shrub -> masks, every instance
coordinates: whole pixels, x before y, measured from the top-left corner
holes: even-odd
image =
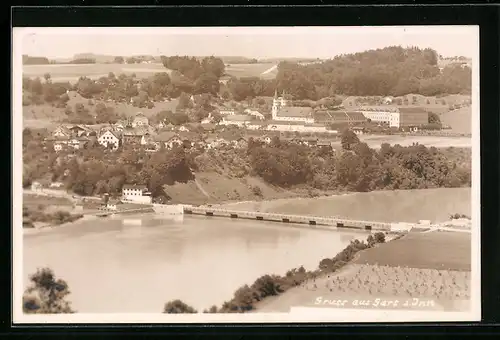
[[[44,268],[42,269],[38,269],[36,273],[30,276],[31,285],[26,290],[23,296],[23,309],[24,313],[52,314],[53,313],[74,313],[70,306],[70,303],[64,299],[70,292],[67,284],[64,280],[56,279],[52,270],[48,268]]]
[[[217,313],[218,311],[218,310],[217,306],[214,305],[212,306],[207,310],[204,310],[203,313]]]
[[[378,232],[374,234],[374,238],[377,244],[378,243],[385,243],[385,234],[382,232]]]
[[[469,219],[470,221],[471,217],[464,214],[454,213],[456,214],[451,214],[450,216],[450,220],[457,219]]]
[[[262,191],[260,187],[255,185],[255,186],[252,187],[252,192],[255,196],[262,197]]]
[[[188,305],[180,300],[176,300],[170,301],[165,304],[163,313],[174,314],[182,314],[193,313],[197,313],[197,311],[192,307]]]

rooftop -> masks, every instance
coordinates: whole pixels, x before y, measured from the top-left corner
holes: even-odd
[[[177,134],[174,132],[169,131],[166,131],[162,132],[155,137],[156,140],[162,142],[166,142],[172,139],[173,137],[177,137]]]
[[[230,116],[224,117],[224,121],[239,121],[237,122],[251,121],[252,119],[252,117],[248,115],[232,115]]]
[[[309,107],[283,107],[285,108],[281,108],[278,112],[277,115],[281,117],[295,117],[300,118],[300,117],[304,118],[313,116],[312,115],[313,109]]]
[[[129,184],[124,184],[122,188],[125,189],[134,189],[147,190],[147,186],[145,185]]]

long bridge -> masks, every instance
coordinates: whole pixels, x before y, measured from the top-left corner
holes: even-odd
[[[90,212],[83,214],[86,215],[90,215],[100,217],[104,217],[117,214],[132,213],[151,212],[154,210],[150,207],[146,208],[136,208],[120,210],[98,210],[94,212]]]
[[[360,220],[353,220],[334,217],[309,216],[305,215],[296,215],[276,213],[270,213],[250,211],[243,211],[226,209],[203,206],[197,207],[184,207],[184,214],[189,215],[199,215],[217,217],[223,217],[237,219],[247,219],[296,224],[305,224],[313,226],[324,226],[340,228],[351,228],[365,230],[391,231],[391,223],[385,222],[364,221]]]

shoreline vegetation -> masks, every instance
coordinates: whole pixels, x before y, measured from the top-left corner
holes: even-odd
[[[267,274],[262,276],[255,280],[253,284],[240,287],[235,292],[233,298],[223,303],[220,307],[212,306],[208,309],[203,310],[203,313],[242,313],[254,311],[256,304],[267,298],[282,294],[292,288],[300,285],[307,281],[329,273],[337,272],[354,259],[356,254],[363,250],[375,247],[386,242],[385,234],[381,232],[369,235],[366,241],[360,241],[357,239],[353,241],[333,258],[325,258],[319,262],[319,269],[308,271],[302,266],[289,270],[284,276],[273,274]],[[164,313],[198,313],[197,310],[180,300],[176,299],[166,303],[164,307]],[[404,236],[401,234],[394,239]]]
[[[41,210],[34,210],[24,206],[23,209],[23,229],[40,229],[52,227],[60,226],[73,223],[84,218],[84,214],[77,214],[71,213],[67,211],[63,211],[59,210],[52,213],[48,213]]]

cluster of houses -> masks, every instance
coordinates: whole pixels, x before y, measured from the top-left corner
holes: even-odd
[[[52,142],[54,150],[59,151],[65,149],[81,149],[97,144],[114,151],[123,146],[143,147],[146,152],[155,152],[161,149],[172,149],[176,147],[195,148],[206,150],[228,147],[245,149],[248,145],[249,139],[244,137],[230,129],[222,129],[217,132],[215,124],[200,124],[205,133],[195,132],[184,126],[176,127],[169,125],[152,127],[146,117],[140,113],[127,122],[120,122],[116,124],[101,126],[69,125],[62,125],[54,130],[51,137],[46,138],[46,142]],[[285,138],[288,142],[306,145],[330,145],[330,141],[322,141],[317,138],[294,138]],[[271,143],[274,133],[270,133],[251,138],[266,144]]]
[[[327,127],[331,125],[346,125],[354,127],[356,131],[360,131],[359,126],[368,121],[396,128],[408,128],[415,131],[418,127],[428,123],[428,114],[422,107],[398,107],[388,106],[391,98],[384,98],[384,105],[376,107],[358,107],[347,110],[315,110],[310,107],[292,107],[284,92],[279,96],[275,91],[271,112],[271,120],[265,120],[264,115],[256,110],[248,109],[242,114],[236,114],[235,109],[225,108],[218,110],[222,118],[220,125],[234,125],[251,130],[284,131],[308,133],[336,133],[338,132]],[[210,115],[205,122],[210,122]]]
[[[299,107],[291,106],[284,93],[279,97],[276,91],[273,101],[270,120],[257,110],[248,108],[241,114],[237,114],[234,109],[226,108],[218,109],[222,119],[216,124],[223,127],[233,125],[244,129],[274,132],[327,133],[335,134],[339,132],[328,127],[335,125],[347,125],[356,133],[361,135],[364,131],[363,124],[368,121],[394,128],[407,128],[414,131],[428,123],[428,113],[420,107],[363,107],[347,110],[327,110],[323,109],[315,110],[309,107]],[[129,145],[140,145],[148,151],[153,152],[163,148],[171,149],[176,146],[195,147],[209,149],[224,146],[245,147],[247,141],[241,137],[236,137],[229,133],[220,134],[216,137],[203,138],[205,134],[193,131],[187,126],[174,126],[161,121],[153,127],[146,115],[139,114],[126,120],[113,124],[101,126],[67,125],[58,127],[47,140],[53,143],[54,150],[59,151],[66,148],[75,149],[80,149],[96,143],[112,150],[117,150],[120,146]],[[211,135],[216,129],[216,125],[212,123],[211,113],[200,125],[206,134]]]

